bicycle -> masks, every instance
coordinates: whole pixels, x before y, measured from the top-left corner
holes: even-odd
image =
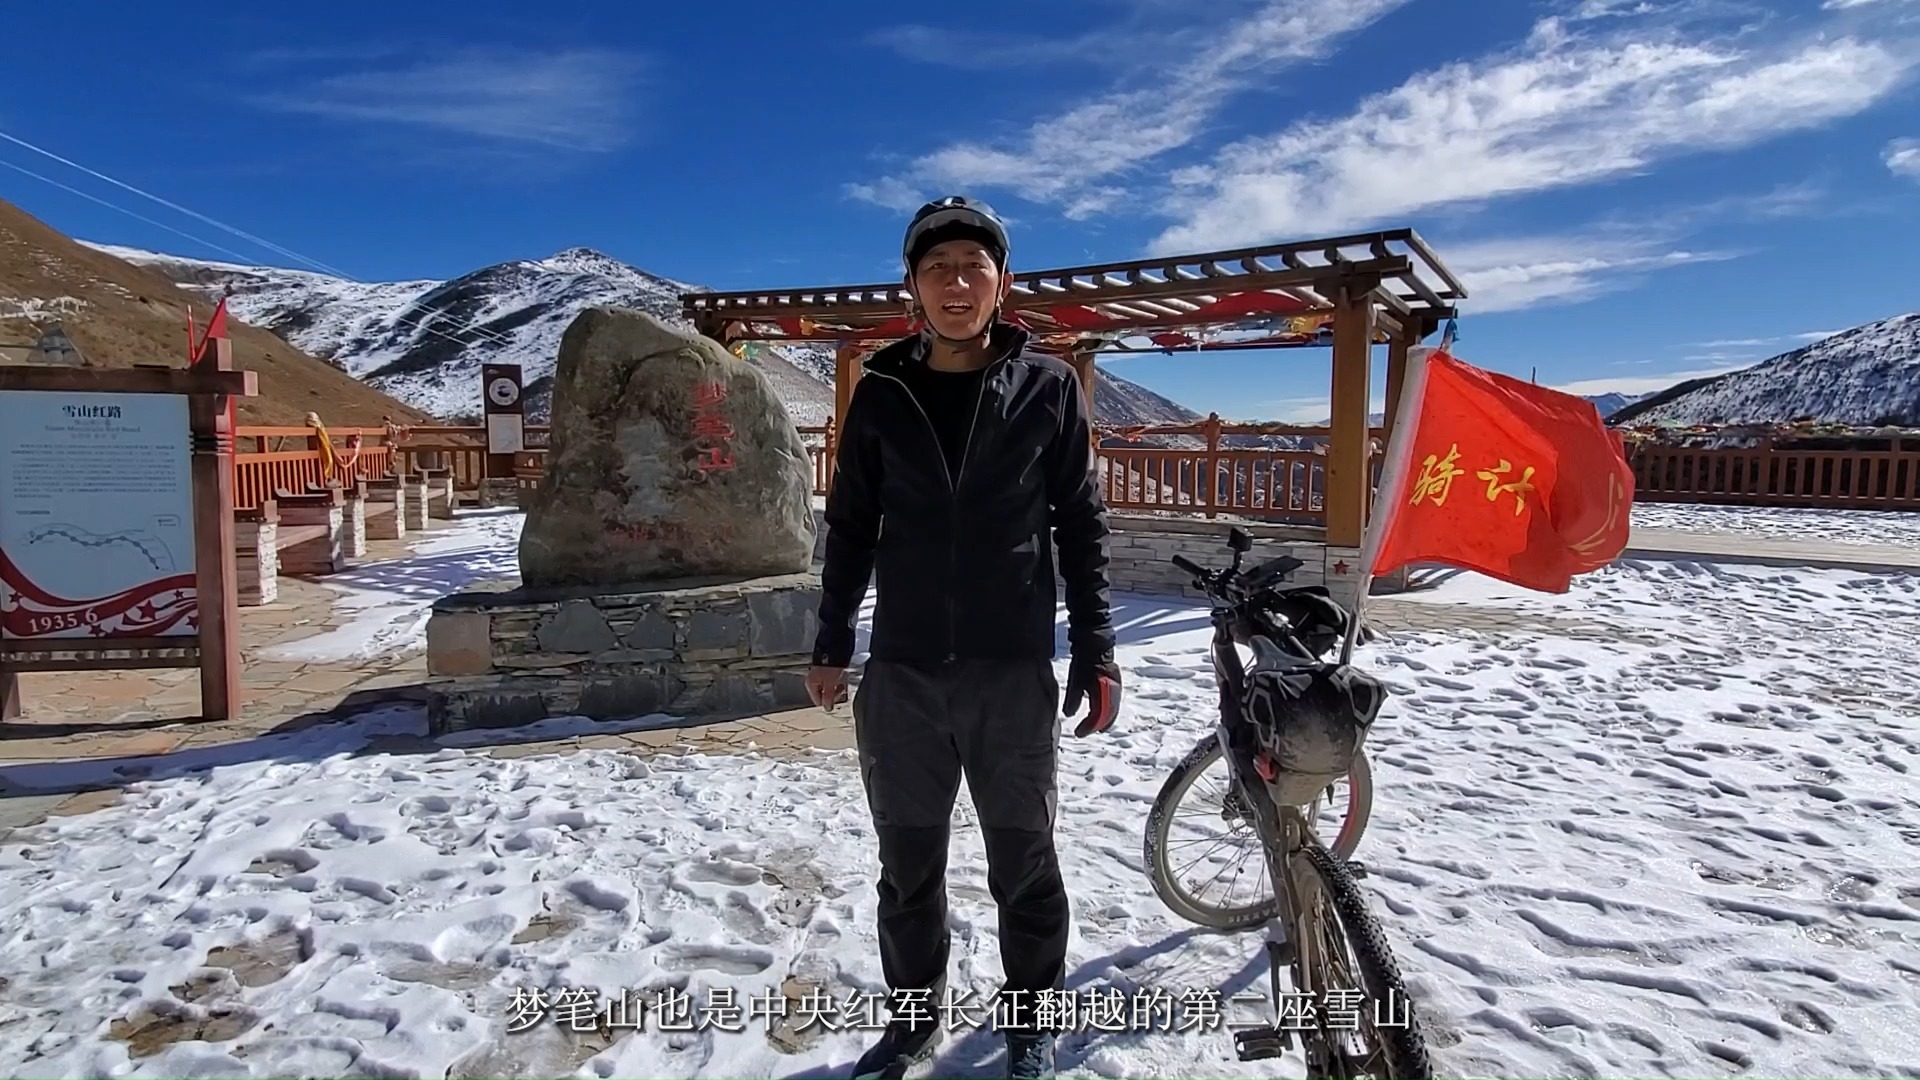
[[[1356,881],[1365,869],[1349,862],[1371,813],[1371,777],[1363,750],[1364,737],[1384,699],[1384,687],[1363,672],[1321,660],[1344,637],[1348,615],[1320,587],[1280,588],[1302,561],[1282,556],[1243,574],[1240,565],[1252,539],[1237,527],[1228,533],[1233,562],[1224,570],[1210,571],[1179,555],[1171,559],[1211,601],[1212,659],[1221,689],[1215,730],[1174,768],[1150,811],[1144,851],[1155,891],[1180,917],[1213,930],[1242,931],[1266,924],[1269,973],[1276,1009],[1274,1025],[1235,1031],[1236,1052],[1243,1062],[1278,1057],[1290,1050],[1299,1032],[1309,1077],[1423,1080],[1432,1076],[1429,1055],[1393,954]],[[1211,906],[1185,891],[1182,872],[1172,864],[1173,830],[1182,803],[1207,765],[1224,760],[1229,776],[1217,816],[1256,843],[1262,871],[1281,886],[1243,906]],[[1347,812],[1330,848],[1312,827],[1324,797],[1330,807],[1341,779],[1348,785]],[[1287,968],[1296,1005],[1302,997],[1314,1007],[1282,1015],[1281,968]],[[1253,652],[1259,721],[1244,706],[1251,677],[1239,647]],[[1397,1001],[1405,1007],[1404,1023],[1381,1023],[1380,1003]],[[1340,1025],[1328,1023],[1333,1002],[1342,1003]],[[1268,691],[1276,678],[1286,684],[1278,696]]]

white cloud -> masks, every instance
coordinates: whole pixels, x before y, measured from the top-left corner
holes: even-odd
[[[1041,63],[1060,63],[1087,56],[1094,41],[1093,35],[1059,39],[1025,38],[967,30],[960,30],[916,24],[885,28],[875,32],[868,39],[871,43],[919,62],[966,69],[986,69],[1018,67]]]
[[[1646,0],[1582,0],[1566,18],[1577,21],[1585,21],[1616,17],[1653,14],[1662,9]]]
[[[1547,19],[1516,54],[1448,64],[1362,102],[1350,115],[1331,121],[1304,119],[1275,134],[1243,140],[1224,149],[1212,164],[1179,173],[1170,208],[1179,221],[1152,242],[1155,252],[1210,249],[1342,230],[1505,196],[1588,183],[1642,171],[1663,158],[1713,149],[1733,149],[1856,114],[1890,94],[1920,62],[1920,49],[1843,37],[1774,50],[1679,40],[1588,40]]]
[[[1470,298],[1462,307],[1472,315],[1515,310],[1551,303],[1572,303],[1631,285],[1642,275],[1667,268],[1735,257],[1728,252],[1682,250],[1653,235],[1610,234],[1572,235],[1505,238],[1451,243],[1441,246],[1443,261],[1463,280]]]
[[[1221,28],[1210,40],[1186,42],[1179,54],[1190,58],[1169,70],[1152,72],[1132,88],[1119,88],[1029,127],[1020,138],[998,144],[976,141],[957,142],[922,155],[897,174],[848,187],[848,194],[864,199],[876,193],[890,198],[911,190],[914,196],[984,188],[1008,189],[1028,199],[1061,204],[1071,216],[1088,216],[1111,206],[1123,192],[1113,183],[1159,156],[1188,145],[1207,128],[1229,96],[1280,68],[1320,57],[1335,41],[1367,26],[1408,0],[1353,0],[1328,7],[1309,0],[1267,0],[1257,12]]]
[[[1312,425],[1327,418],[1330,411],[1330,398],[1323,394],[1318,396],[1293,397],[1259,402],[1254,405],[1255,415],[1234,418],[1246,422],[1263,422],[1268,421]]]
[[[1829,337],[1842,331],[1823,330],[1780,336],[1753,338],[1721,339],[1695,343],[1695,347],[1710,349],[1733,348],[1751,348],[1767,346],[1790,342],[1813,342]]]
[[[846,193],[851,197],[890,209],[906,212],[916,209],[927,200],[911,185],[892,177],[883,177],[872,183],[850,183],[845,186]]]
[[[610,151],[627,143],[634,128],[632,109],[640,64],[630,55],[591,49],[556,51],[472,49],[386,68],[348,71],[321,77],[290,91],[260,96],[255,102],[265,107],[344,120],[429,127],[497,140],[573,150]]]
[[[1873,3],[1890,2],[1886,0],[1824,0],[1822,8],[1828,10],[1843,10],[1859,8]],[[1889,0],[1893,3],[1904,2],[1904,0]]]
[[[1675,371],[1651,375],[1584,379],[1560,384],[1553,387],[1564,392],[1583,396],[1609,393],[1642,394],[1660,391],[1687,380],[1721,375],[1752,365],[1748,364],[1721,365],[1698,369]]]
[[[1920,138],[1899,138],[1888,143],[1883,152],[1883,163],[1896,175],[1920,181]]]

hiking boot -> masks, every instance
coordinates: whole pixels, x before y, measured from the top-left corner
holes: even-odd
[[[1008,1055],[1006,1076],[1012,1080],[1052,1080],[1055,1076],[1055,1039],[1053,1035],[1022,1032],[1012,1032],[1006,1036]]]
[[[942,1032],[937,1023],[915,1027],[895,1023],[887,1026],[876,1043],[861,1056],[851,1074],[852,1080],[901,1080],[911,1068],[929,1060],[941,1042]]]

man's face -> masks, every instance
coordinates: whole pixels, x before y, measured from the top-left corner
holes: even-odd
[[[922,258],[908,284],[935,333],[951,339],[970,339],[984,333],[998,303],[1003,300],[1013,279],[1001,273],[992,252],[974,240],[951,240],[933,247]]]

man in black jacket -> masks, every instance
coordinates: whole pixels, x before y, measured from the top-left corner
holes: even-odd
[[[1052,1077],[1053,1039],[1033,1011],[1064,990],[1069,908],[1054,845],[1060,688],[1054,674],[1056,593],[1053,547],[1057,541],[1066,595],[1071,662],[1065,702],[1069,716],[1089,702],[1076,736],[1108,729],[1117,713],[1120,688],[1106,579],[1108,525],[1094,470],[1090,412],[1072,367],[1027,348],[1027,333],[998,318],[1011,284],[1005,226],[982,204],[950,196],[917,212],[902,247],[908,282],[925,329],[872,355],[847,407],[829,500],[819,635],[808,683],[815,704],[829,708],[843,699],[858,613],[872,575],[878,586],[869,657],[853,707],[863,780],[879,843],[878,917],[882,968],[893,997],[890,1025],[855,1067],[855,1077],[896,1077],[930,1057],[942,1035],[949,947],[945,878],[951,814],[963,774],[982,824],[1005,978],[993,1012],[1008,1041],[1008,1077]]]

